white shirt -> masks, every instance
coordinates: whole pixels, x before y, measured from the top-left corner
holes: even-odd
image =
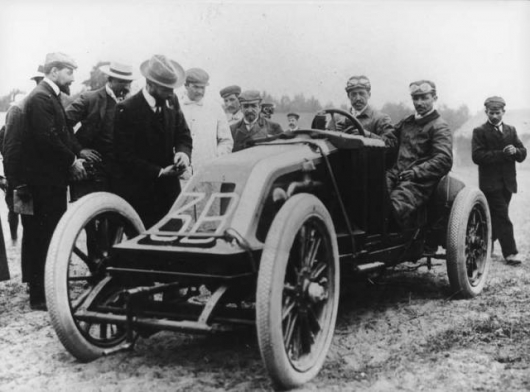
[[[150,95],[145,86],[142,90],[143,95],[147,102],[153,112],[156,112],[157,109],[156,100],[152,95]]]
[[[232,151],[233,145],[232,135],[224,112],[220,104],[204,99],[197,101],[191,101],[186,93],[178,98],[187,123],[190,129],[193,142],[193,146],[191,160],[191,164],[195,172],[212,160],[220,156],[228,154]]]

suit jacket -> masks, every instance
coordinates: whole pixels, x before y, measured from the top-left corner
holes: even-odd
[[[74,137],[72,129],[67,125],[65,112],[59,97],[55,93],[53,89],[46,81],[42,81],[27,97],[25,109],[26,132],[22,142],[21,149],[23,156],[23,166],[25,178],[28,183],[34,185],[46,185],[66,186],[69,174],[69,170],[81,149]]]
[[[8,181],[10,186],[15,187],[23,182],[22,163],[22,157],[21,148],[24,134],[25,118],[24,110],[26,99],[24,99],[10,107],[6,114],[3,143],[1,152],[3,157],[4,172]]]
[[[485,192],[497,191],[506,188],[509,192],[516,193],[517,189],[515,161],[522,162],[526,157],[527,153],[526,149],[518,137],[515,127],[503,123],[503,131],[501,135],[491,123],[487,122],[473,130],[472,145],[472,161],[478,165],[479,173],[479,188]],[[516,148],[516,154],[509,156],[504,153],[502,149],[511,144]]]
[[[159,178],[160,170],[172,164],[175,152],[183,152],[191,157],[192,139],[177,98],[174,94],[169,105],[163,108],[163,120],[160,122],[143,95],[142,90],[138,93],[117,105],[114,128],[115,138],[114,146],[117,162],[122,168],[122,177],[115,182],[116,191],[130,203],[140,214],[146,226],[163,217],[180,192],[180,183],[178,177]]]
[[[73,127],[81,121],[81,126],[75,134],[77,139],[83,148],[89,148],[94,149],[105,156],[113,154],[113,127],[114,115],[116,104],[113,98],[108,96],[105,86],[97,90],[88,92],[83,94],[65,109],[68,124]]]
[[[283,131],[280,125],[265,118],[259,118],[249,132],[243,119],[236,123],[230,126],[234,143],[232,153],[249,147],[250,142],[256,139],[278,134],[283,133]]]

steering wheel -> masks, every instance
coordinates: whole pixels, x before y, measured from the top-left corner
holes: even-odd
[[[334,116],[334,114],[339,114],[347,118],[353,125],[354,129],[358,130],[359,134],[364,137],[366,136],[365,131],[361,123],[353,116],[348,112],[343,110],[337,109],[325,109],[317,114],[317,115],[313,121],[314,123],[317,117],[322,115],[329,114],[331,115],[331,120],[330,122],[331,126],[331,130],[337,131],[337,128]],[[345,133],[351,133],[346,131],[345,129]]]

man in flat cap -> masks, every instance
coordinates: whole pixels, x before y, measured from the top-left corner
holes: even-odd
[[[398,142],[394,132],[394,128],[388,115],[374,109],[368,104],[371,97],[371,82],[365,75],[359,76],[353,76],[348,79],[345,89],[351,105],[349,109],[350,113],[359,120],[363,127],[367,136],[383,140],[389,149],[387,156],[389,167],[393,162]],[[349,120],[341,116],[337,122],[337,130],[347,131],[348,127],[354,135],[358,133],[353,127]]]
[[[295,131],[299,129],[298,122],[299,118],[300,118],[299,114],[292,112],[287,114],[288,124],[288,131]]]
[[[270,120],[275,111],[275,105],[271,102],[263,102],[261,105],[261,109],[260,116],[262,117]]]
[[[217,103],[205,98],[206,89],[209,84],[209,76],[207,72],[199,68],[190,68],[186,73],[185,91],[180,100],[186,121],[190,129],[193,142],[193,150],[191,158],[191,172],[187,176],[198,171],[206,164],[217,157],[228,154],[232,151],[233,143],[229,125],[221,106]]]
[[[253,140],[282,133],[283,131],[280,125],[265,118],[260,118],[260,106],[262,99],[260,93],[255,90],[249,90],[242,92],[239,98],[243,112],[244,118],[238,122],[231,125],[231,130],[234,143],[234,152],[250,147]]]
[[[224,88],[220,91],[220,95],[224,101],[224,108],[226,112],[227,119],[230,126],[233,124],[238,122],[243,119],[243,114],[241,110],[239,99],[239,95],[241,94],[241,88],[236,85],[232,85]]]
[[[174,90],[185,83],[185,72],[179,64],[163,55],[155,55],[140,65],[141,74],[146,78],[146,86],[136,94],[117,105],[114,128],[115,138],[114,146],[117,160],[122,172],[120,177],[116,180],[116,191],[130,203],[139,214],[145,226],[149,228],[165,216],[180,192],[179,175],[183,173],[189,165],[192,148],[192,138]]]
[[[521,264],[514,236],[513,225],[509,217],[509,206],[513,193],[517,192],[516,170],[515,162],[523,162],[527,154],[526,149],[518,137],[515,127],[502,122],[505,111],[505,102],[503,98],[495,96],[485,99],[485,110],[488,120],[483,124],[473,130],[472,145],[472,160],[478,165],[479,173],[479,187],[484,193],[488,202],[492,220],[493,242],[498,239],[501,246],[502,252],[507,264],[515,266]]]
[[[418,218],[416,211],[427,202],[441,178],[449,172],[452,166],[452,134],[447,124],[435,109],[434,104],[437,99],[436,86],[432,81],[421,80],[410,84],[409,88],[413,103],[416,112],[404,119],[396,125],[396,132],[399,142],[397,161],[387,173],[387,186],[390,193],[391,205],[395,220],[404,230],[414,227]]]
[[[84,93],[66,108],[67,121],[69,125],[78,127],[75,136],[82,147],[81,156],[86,160],[89,171],[87,179],[72,185],[70,189],[72,202],[86,194],[98,191],[111,191],[111,177],[114,170],[114,121],[116,105],[128,95],[131,83],[134,79],[132,66],[116,62],[111,62],[99,68],[107,77],[107,83],[99,89]]]
[[[0,151],[3,157],[4,172],[7,180],[7,186],[5,192],[5,198],[8,209],[8,220],[10,228],[10,232],[12,240],[16,240],[18,236],[19,215],[14,211],[13,204],[13,198],[14,184],[20,183],[20,172],[21,168],[20,161],[20,151],[24,129],[24,110],[27,98],[27,96],[12,104],[6,113],[5,124],[0,131],[1,146]],[[37,72],[29,79],[35,81],[37,86],[44,78],[43,66],[39,64]]]
[[[28,96],[25,106],[25,134],[21,143],[22,167],[22,174],[15,185],[15,198],[25,199],[32,198],[33,204],[33,215],[22,214],[24,233],[22,243],[22,265],[23,281],[29,282],[30,304],[33,309],[42,310],[46,308],[44,294],[44,266],[50,241],[57,224],[67,207],[66,192],[69,180],[83,180],[86,174],[80,154],[81,149],[74,137],[73,131],[68,125],[60,97],[61,92],[69,94],[69,87],[74,79],[73,72],[77,67],[75,61],[63,53],[51,53],[46,56],[43,70],[45,78]]]

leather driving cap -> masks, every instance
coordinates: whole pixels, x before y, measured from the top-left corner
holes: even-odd
[[[75,61],[69,56],[63,53],[59,52],[56,52],[52,53],[48,53],[45,58],[44,67],[51,65],[63,65],[67,67],[72,69],[76,69],[77,65]]]
[[[150,59],[143,62],[140,66],[140,70],[143,76],[148,80],[158,85],[165,87],[174,89],[183,85],[185,81],[185,73],[183,68],[175,61],[169,59],[163,55],[153,55]]]
[[[411,95],[418,95],[430,93],[436,94],[436,87],[435,83],[429,80],[418,80],[420,81],[413,82],[409,84],[409,90]]]

